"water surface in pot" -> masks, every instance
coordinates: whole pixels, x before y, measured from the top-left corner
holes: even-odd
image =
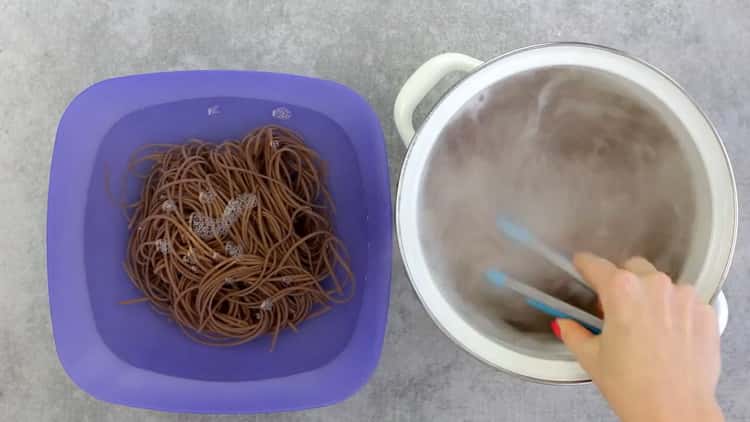
[[[549,318],[530,308],[512,292],[489,285],[482,276],[487,268],[497,268],[565,300],[591,310],[595,304],[591,296],[562,273],[530,251],[502,237],[494,227],[495,216],[503,214],[534,231],[545,242],[562,251],[589,250],[619,263],[633,255],[645,256],[675,279],[680,275],[691,241],[691,229],[695,215],[695,190],[683,151],[663,120],[642,99],[649,93],[613,75],[585,68],[553,67],[517,75],[499,82],[472,98],[444,129],[430,156],[421,194],[421,240],[434,277],[449,302],[473,327],[514,349],[540,357],[569,357],[560,344],[549,335]]]

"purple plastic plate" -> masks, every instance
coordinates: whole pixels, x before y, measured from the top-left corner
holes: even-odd
[[[234,71],[191,71],[130,76],[102,81],[85,90],[70,103],[59,124],[51,165],[47,223],[47,269],[52,324],[58,356],[68,375],[79,387],[98,399],[123,405],[179,412],[220,413],[247,413],[295,410],[332,404],[347,398],[365,384],[376,366],[382,349],[389,300],[391,255],[391,209],[385,147],[381,127],[371,107],[357,93],[335,82],[282,74]],[[105,174],[110,173],[112,190],[118,191],[129,157],[136,148],[147,143],[180,142],[192,137],[215,141],[239,137],[256,127],[273,123],[297,130],[328,164],[328,183],[336,206],[335,229],[348,248],[357,285],[355,298],[323,316],[302,324],[298,333],[285,332],[279,336],[275,351],[269,351],[270,337],[236,347],[220,348],[199,345],[186,338],[177,326],[145,305],[122,305],[117,302],[139,296],[122,268],[127,236],[126,223],[119,208],[108,198]],[[136,197],[139,187],[132,183],[125,189],[130,200]]]

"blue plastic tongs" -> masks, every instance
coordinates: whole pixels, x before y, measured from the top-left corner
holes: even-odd
[[[602,331],[603,321],[599,318],[591,314],[513,278],[502,272],[492,269],[485,273],[486,278],[495,285],[508,288],[525,297],[528,304],[536,309],[554,317],[571,319],[575,320],[597,335]],[[534,236],[524,228],[503,217],[497,217],[497,228],[506,236],[532,250],[571,276],[583,286],[594,294],[593,290],[583,279],[570,260],[562,254],[549,247]]]

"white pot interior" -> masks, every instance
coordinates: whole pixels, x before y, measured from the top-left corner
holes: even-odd
[[[489,285],[482,276],[485,269],[498,268],[540,288],[583,306],[592,306],[590,299],[561,274],[523,247],[503,238],[494,227],[495,214],[502,214],[528,227],[546,242],[566,253],[583,248],[619,260],[634,254],[645,255],[682,282],[692,283],[706,302],[716,293],[731,255],[736,217],[731,171],[718,138],[699,110],[670,80],[644,64],[610,51],[581,46],[555,46],[521,51],[493,61],[462,81],[438,104],[414,138],[405,163],[399,188],[398,227],[404,261],[417,293],[438,325],[461,346],[491,365],[535,379],[557,382],[586,381],[587,376],[547,328],[548,319],[529,308],[515,295]]]

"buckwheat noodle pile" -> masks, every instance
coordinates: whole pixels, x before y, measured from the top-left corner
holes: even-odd
[[[226,141],[218,145],[196,140],[180,145],[152,145],[137,153],[130,165],[131,170],[146,163],[152,165],[145,179],[140,199],[130,206],[129,237],[125,267],[131,279],[145,296],[122,303],[150,302],[157,310],[172,318],[193,340],[212,345],[238,345],[268,333],[273,333],[272,349],[280,330],[288,328],[296,331],[300,322],[326,312],[333,304],[347,301],[354,294],[354,281],[342,243],[333,233],[330,221],[333,205],[323,180],[323,167],[319,157],[298,135],[287,129],[267,125],[252,132],[239,141]]]

